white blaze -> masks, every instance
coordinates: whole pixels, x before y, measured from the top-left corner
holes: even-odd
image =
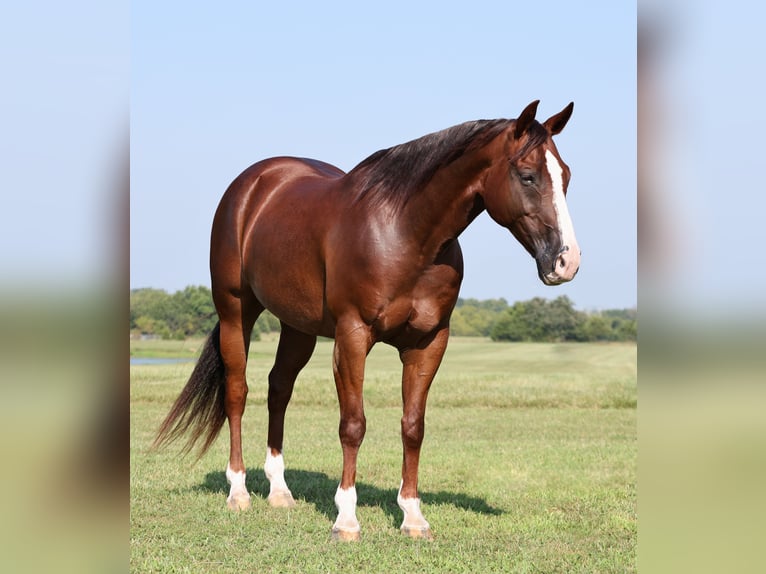
[[[557,219],[558,229],[561,239],[562,247],[568,247],[567,267],[575,267],[574,271],[579,266],[580,250],[575,236],[574,229],[568,209],[564,193],[563,178],[563,169],[559,161],[550,150],[546,150],[546,165],[552,182],[553,194],[553,204]]]

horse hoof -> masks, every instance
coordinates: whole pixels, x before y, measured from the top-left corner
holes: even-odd
[[[401,530],[404,535],[410,538],[414,539],[418,539],[433,540],[434,538],[430,528],[428,527],[402,527]]]
[[[360,541],[361,539],[360,531],[358,530],[350,531],[333,528],[332,531],[332,541],[341,541],[345,542]]]
[[[295,507],[296,503],[292,495],[289,491],[276,491],[278,492],[271,493],[268,497],[268,501],[270,506],[274,508],[290,508]]]
[[[230,510],[235,511],[239,511],[248,510],[251,506],[251,501],[249,496],[245,497],[229,497],[227,500],[227,506]]]

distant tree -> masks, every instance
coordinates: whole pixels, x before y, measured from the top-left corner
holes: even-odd
[[[493,327],[491,333],[491,339],[499,341],[505,340],[512,341],[552,341],[577,340],[578,330],[585,319],[585,315],[575,310],[572,301],[565,295],[550,301],[537,297],[524,302],[517,302],[502,314]]]
[[[626,320],[631,321],[629,320],[637,321],[637,308],[629,308],[627,309],[612,309],[601,311],[600,314],[605,317]]]
[[[202,286],[187,286],[186,288],[173,294],[173,307],[176,313],[173,323],[176,331],[182,333],[184,337],[208,334],[214,327],[218,319],[212,299],[212,294],[209,288]]]
[[[585,314],[574,309],[574,303],[566,295],[562,295],[547,304],[546,322],[547,332],[544,334],[545,340],[555,341],[564,340],[574,340],[577,330],[586,318]]]
[[[268,310],[264,310],[256,321],[254,331],[261,333],[279,332],[281,329],[281,325],[278,319]]]
[[[624,320],[619,323],[616,328],[617,340],[628,341],[637,341],[637,322],[636,318],[631,320]]]
[[[493,341],[519,341],[532,340],[527,314],[527,307],[522,303],[516,303],[495,322],[490,335]]]
[[[168,325],[168,319],[173,317],[174,313],[170,297],[165,290],[151,288],[133,289],[130,294],[130,300],[131,330],[139,330],[145,334],[159,334],[159,330],[170,332]],[[144,318],[139,326],[138,319],[142,317]]]
[[[637,337],[637,309],[612,309],[600,312],[586,313],[575,310],[573,302],[565,295],[550,301],[539,297],[509,305],[505,299],[459,299],[453,312],[450,326],[451,334],[461,336],[488,336],[497,341],[635,341]],[[218,320],[210,289],[203,286],[189,286],[172,294],[160,289],[148,288],[135,289],[130,291],[130,332],[160,336],[164,338],[180,338],[205,336],[212,330]],[[252,339],[257,341],[262,333],[279,332],[281,326],[279,321],[270,311],[263,311],[254,325]]]
[[[130,294],[130,328],[132,332],[155,335],[166,339],[173,338],[179,339],[205,336],[213,329],[218,319],[210,288],[203,286],[189,286],[172,294],[160,289],[149,288],[133,289]],[[280,322],[266,310],[260,316],[253,330],[253,340],[257,340],[262,332],[280,331]]]
[[[475,299],[459,299],[453,312],[450,324],[450,330],[452,334],[460,336],[489,336],[495,322],[503,311],[509,307],[506,300],[501,298],[482,301]]]
[[[615,334],[612,328],[612,322],[607,318],[599,314],[590,314],[580,324],[573,338],[579,341],[599,341],[616,340]]]

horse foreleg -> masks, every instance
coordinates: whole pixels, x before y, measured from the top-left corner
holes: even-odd
[[[336,540],[359,540],[361,528],[356,516],[356,508],[357,496],[355,486],[357,459],[358,452],[366,431],[366,421],[364,413],[362,390],[363,386],[365,361],[372,344],[369,328],[360,321],[338,325],[333,356],[333,369],[339,401],[340,411],[339,436],[343,453],[343,470],[341,480],[334,499],[338,510],[338,517],[332,528],[332,537]]]
[[[283,323],[274,366],[269,375],[268,407],[269,421],[266,460],[264,467],[265,474],[270,483],[270,491],[268,497],[269,504],[273,507],[293,507],[295,502],[284,477],[283,443],[285,412],[293,391],[295,381],[300,371],[306,364],[312,355],[316,341],[316,337],[299,332]]]
[[[397,498],[397,502],[405,515],[401,527],[403,533],[414,538],[432,538],[430,526],[421,512],[418,491],[418,470],[421,446],[424,438],[424,423],[427,395],[446,348],[449,330],[445,328],[437,333],[429,345],[421,349],[409,349],[402,351],[400,355],[403,365],[402,389],[403,403],[403,416],[401,422],[401,431],[403,446],[402,480]]]

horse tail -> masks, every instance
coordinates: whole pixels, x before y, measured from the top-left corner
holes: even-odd
[[[151,449],[156,449],[176,440],[188,432],[189,436],[182,452],[186,455],[200,438],[204,439],[198,458],[206,452],[218,436],[226,419],[225,406],[225,370],[220,348],[220,321],[215,326],[206,341],[199,358],[187,383],[176,400],[167,416],[161,425]]]

